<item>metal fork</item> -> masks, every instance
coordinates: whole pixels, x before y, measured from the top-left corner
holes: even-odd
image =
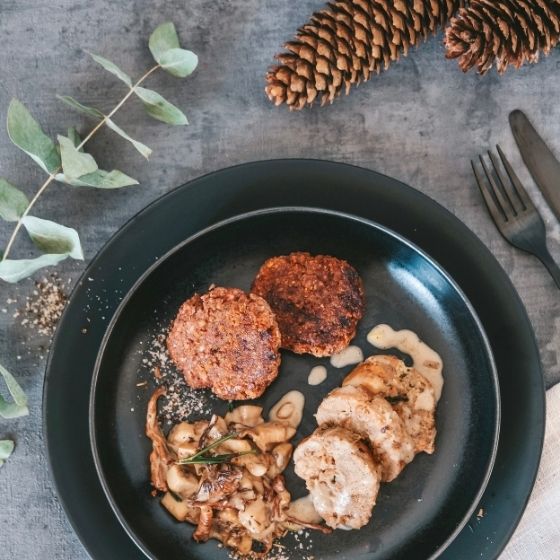
[[[500,169],[499,160],[490,150],[488,154],[494,170],[495,178],[491,173],[481,155],[479,158],[487,180],[484,181],[475,164],[471,159],[471,163],[475,177],[490,214],[503,237],[512,245],[537,257],[546,267],[556,284],[560,289],[560,269],[551,256],[546,245],[546,232],[543,220],[498,144],[496,148],[509,180],[505,177]]]

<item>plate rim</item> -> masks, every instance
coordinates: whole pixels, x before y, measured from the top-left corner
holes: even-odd
[[[473,319],[483,341],[485,353],[489,361],[495,409],[493,420],[492,448],[485,466],[483,479],[468,509],[463,515],[460,522],[449,535],[427,559],[433,560],[440,556],[467,524],[486,489],[493,471],[498,448],[501,419],[501,397],[497,369],[491,345],[481,320],[465,293],[439,262],[407,238],[391,229],[373,220],[348,213],[319,207],[295,206],[276,206],[240,213],[210,225],[192,234],[169,250],[144,271],[127,292],[119,303],[106,327],[95,361],[90,387],[89,406],[88,410],[90,447],[94,460],[95,469],[106,497],[120,524],[132,540],[146,556],[152,560],[158,560],[156,555],[152,554],[142,538],[130,526],[125,516],[117,504],[107,480],[99,454],[97,441],[95,404],[100,370],[106,351],[106,347],[123,312],[136,293],[150,276],[171,257],[188,245],[205,236],[224,227],[257,217],[290,213],[326,215],[359,223],[382,232],[408,247],[418,254],[441,274],[445,280],[457,293]]]
[[[87,554],[93,558],[96,540],[80,522],[71,504],[70,495],[65,488],[65,478],[59,472],[57,457],[61,453],[49,434],[49,386],[54,383],[52,369],[56,348],[61,346],[62,332],[70,312],[73,298],[77,297],[82,285],[96,265],[99,259],[103,257],[125,236],[136,221],[142,219],[168,200],[184,191],[193,191],[199,183],[221,174],[230,174],[244,168],[264,167],[276,164],[335,167],[366,175],[371,183],[386,181],[410,199],[431,208],[441,216],[450,220],[454,228],[465,234],[481,253],[501,274],[501,278],[505,283],[510,300],[516,312],[528,327],[525,334],[525,344],[531,360],[531,380],[534,384],[534,396],[536,409],[539,415],[536,419],[539,429],[533,440],[531,465],[524,465],[527,484],[523,488],[523,494],[516,512],[493,546],[492,558],[496,558],[504,549],[519,523],[528,503],[536,479],[544,441],[544,424],[546,404],[545,387],[539,349],[534,330],[522,300],[509,277],[500,264],[476,233],[444,206],[429,195],[395,178],[375,170],[349,163],[317,158],[295,158],[270,158],[239,163],[234,165],[209,171],[196,176],[157,197],[125,221],[99,248],[73,286],[69,301],[57,326],[48,355],[43,382],[42,399],[42,434],[45,442],[46,460],[51,482],[71,527]],[[368,199],[364,189],[360,189],[360,197]]]

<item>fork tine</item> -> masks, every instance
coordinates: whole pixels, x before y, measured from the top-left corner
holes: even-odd
[[[503,165],[510,180],[519,199],[523,205],[526,210],[534,209],[534,205],[527,192],[520,181],[499,145],[495,145]]]
[[[502,209],[498,206],[478,172],[475,163],[471,159],[471,164],[476,181],[491,216],[498,227],[507,219]]]
[[[499,185],[497,186],[501,187],[500,192],[504,194],[504,199],[513,212],[514,216],[517,216],[523,209],[523,205],[520,200],[511,184],[511,182],[507,180],[500,168],[500,164],[498,159],[491,151],[487,151],[488,155],[492,164]]]
[[[479,158],[484,171],[488,182],[490,185],[492,193],[499,206],[506,221],[514,217],[514,214],[511,207],[508,202],[504,197],[504,195],[501,189],[497,184],[486,164],[484,159],[480,154]]]

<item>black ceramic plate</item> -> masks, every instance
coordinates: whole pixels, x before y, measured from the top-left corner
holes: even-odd
[[[538,466],[544,431],[544,389],[538,353],[531,327],[521,303],[507,276],[481,242],[457,219],[429,198],[397,181],[370,171],[346,165],[312,160],[276,160],[243,165],[204,176],[166,195],[144,210],[117,233],[91,263],[76,288],[58,328],[49,360],[44,390],[44,426],[51,472],[61,501],[74,528],[90,554],[95,560],[139,560],[145,557],[128,536],[114,515],[98,480],[91,453],[88,426],[89,390],[95,362],[107,325],[122,297],[154,261],[186,238],[216,222],[247,211],[276,206],[319,206],[366,217],[390,228],[413,242],[442,265],[471,301],[489,338],[500,378],[502,411],[500,440],[493,473],[480,503],[485,515],[480,519],[475,515],[442,555],[447,560],[495,559],[504,547],[520,518],[532,487]]]
[[[366,309],[355,340],[367,356],[375,351],[366,341],[367,332],[378,323],[388,323],[396,329],[411,328],[441,354],[445,369],[445,383],[437,414],[438,435],[435,455],[420,454],[393,483],[382,486],[372,522],[359,531],[338,531],[328,536],[316,535],[311,552],[317,559],[345,559],[360,555],[369,559],[427,558],[442,551],[469,519],[487,482],[497,443],[499,401],[496,374],[487,339],[469,303],[449,278],[428,257],[396,235],[368,221],[326,211],[293,208],[262,211],[229,220],[192,237],[153,266],[138,282],[116,313],[103,342],[92,386],[91,417],[92,448],[101,480],[114,509],[127,531],[151,559],[226,559],[229,553],[212,541],[201,547],[190,538],[194,527],[176,522],[150,494],[147,460],[152,446],[144,435],[146,405],[152,390],[135,386],[147,376],[143,362],[151,338],[170,323],[182,302],[196,292],[205,292],[211,284],[249,290],[259,267],[268,258],[301,250],[316,254],[330,254],[349,261],[358,271],[365,287]],[[314,413],[328,391],[340,385],[351,366],[338,370],[329,366],[327,360],[284,352],[279,377],[256,402],[266,411],[288,391],[296,388],[305,394],[304,418],[293,443],[315,430]],[[328,380],[319,386],[309,386],[306,379],[313,365],[326,364],[329,370]],[[287,469],[287,486],[296,498],[304,494],[303,482]],[[223,414],[227,404],[217,400],[213,410]]]

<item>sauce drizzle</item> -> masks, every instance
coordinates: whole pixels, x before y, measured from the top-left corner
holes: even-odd
[[[404,330],[396,331],[386,324],[380,324],[375,327],[368,333],[367,338],[368,342],[379,349],[395,348],[411,356],[413,363],[413,367],[431,383],[434,389],[436,399],[439,400],[444,382],[442,373],[443,367],[443,363],[439,354],[426,344],[411,330]]]
[[[312,368],[309,374],[308,379],[308,385],[318,385],[322,383],[326,379],[327,375],[327,368],[321,365],[319,365]]]
[[[302,419],[305,400],[304,396],[300,391],[292,390],[287,393],[270,409],[269,416],[270,421],[277,421],[286,423],[297,429]]]
[[[357,364],[363,361],[364,359],[363,353],[360,347],[352,345],[335,354],[330,357],[330,362],[332,366],[338,368],[342,368],[349,365]]]

